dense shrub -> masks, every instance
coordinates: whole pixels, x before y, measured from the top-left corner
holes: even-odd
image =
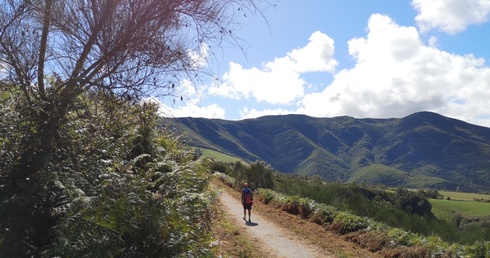
[[[268,165],[261,161],[257,161],[246,167],[243,167],[238,166],[238,168],[235,172],[235,176],[237,179],[237,183],[241,183],[248,182],[251,188],[267,188],[272,189],[274,185],[273,172],[272,168]],[[240,185],[237,187],[241,187]]]
[[[468,246],[466,250],[466,255],[467,253],[470,257],[483,258],[490,258],[490,242],[488,242],[477,241],[474,245]]]
[[[208,165],[211,171],[215,172],[219,172],[224,174],[232,176],[232,171],[230,168],[229,164],[219,161],[212,161],[210,160]]]
[[[226,163],[219,161],[215,161],[209,160],[209,166],[212,171],[216,171],[234,178],[234,180],[227,179],[228,183],[232,181],[234,189],[240,189],[243,187],[243,183],[247,182],[252,189],[261,188],[267,188],[272,189],[274,185],[274,179],[273,172],[272,168],[268,165],[261,161],[257,161],[249,165],[244,165],[238,161],[234,163]],[[223,177],[223,175],[218,174],[219,177]]]
[[[339,212],[335,217],[335,218],[331,226],[331,228],[340,233],[340,234],[344,234],[352,232],[354,232],[365,229],[369,226],[369,221],[365,218],[354,215],[352,213],[344,212]]]
[[[418,193],[409,191],[405,189],[398,189],[394,192],[389,192],[384,189],[361,187],[362,186],[328,182],[324,182],[320,180],[309,180],[305,178],[296,176],[277,176],[274,190],[291,195],[296,195],[334,206],[341,210],[347,210],[354,213],[359,216],[373,218],[388,225],[399,227],[419,233],[428,234],[432,233],[430,223],[440,223],[435,220],[431,210],[431,206],[427,199]]]
[[[331,224],[339,211],[334,207],[330,205],[328,205],[321,203],[317,203],[312,214],[311,219],[314,222],[320,225],[329,224]]]
[[[18,99],[15,91],[2,88],[0,92],[0,109],[9,119],[0,119],[0,150],[2,155],[0,177],[0,253],[5,257],[73,257],[77,256],[94,257],[140,257],[205,256],[208,252],[207,242],[209,238],[207,226],[209,219],[209,208],[214,197],[207,192],[208,181],[205,167],[197,160],[190,149],[181,144],[179,138],[159,129],[159,124],[156,107],[148,104],[136,105],[99,94],[97,99],[89,94],[81,96],[53,136],[53,143],[57,148],[39,150],[35,139],[40,132],[36,130],[30,106]],[[100,97],[110,101],[96,102]],[[18,173],[22,167],[28,170]]]
[[[220,172],[214,172],[214,174],[213,175],[220,180],[230,187],[232,187],[234,186],[236,182],[235,178],[232,177],[226,174],[224,174]]]

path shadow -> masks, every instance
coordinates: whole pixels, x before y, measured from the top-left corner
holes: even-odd
[[[258,226],[259,224],[254,222],[248,221],[245,220],[245,225],[250,226]]]

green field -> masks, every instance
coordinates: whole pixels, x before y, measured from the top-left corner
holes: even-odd
[[[432,204],[432,211],[437,218],[449,221],[453,219],[455,215],[461,215],[465,217],[475,217],[490,216],[490,203],[479,202],[473,201],[463,201],[440,199],[430,199],[430,203]]]
[[[486,202],[474,201],[477,199],[490,200],[490,195],[473,193],[454,192],[444,191],[439,191],[443,198],[444,199],[430,199],[430,203],[432,204],[432,210],[434,214],[437,218],[452,221],[455,215],[461,215],[465,217],[473,217],[490,216],[490,202]]]
[[[201,149],[202,153],[202,157],[207,158],[212,158],[215,160],[225,162],[231,162],[233,163],[239,161],[243,163],[247,163],[241,159],[224,154],[213,150],[207,149]]]
[[[452,200],[472,201],[474,201],[476,199],[490,200],[490,195],[486,194],[468,193],[459,192],[439,191],[439,192],[445,199],[448,197]]]

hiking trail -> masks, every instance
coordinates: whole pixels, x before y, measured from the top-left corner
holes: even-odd
[[[247,222],[243,219],[243,207],[239,200],[226,191],[223,190],[221,186],[212,186],[218,190],[220,203],[223,204],[221,208],[228,218],[239,227],[241,233],[254,239],[254,245],[260,245],[260,249],[264,250],[267,253],[268,257],[305,258],[334,257],[332,254],[311,243],[306,242],[304,239],[292,232],[270,221],[256,211],[252,208],[251,224]]]

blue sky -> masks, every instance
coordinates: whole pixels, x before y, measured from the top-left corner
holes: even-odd
[[[200,117],[238,120],[269,115],[304,114],[315,117],[351,116],[357,118],[400,118],[419,111],[431,111],[471,123],[490,127],[490,0],[414,0],[410,1],[392,0],[282,0],[274,2],[277,6],[264,9],[263,16],[249,13],[246,17],[239,16],[240,29],[235,35],[243,39],[242,49],[228,47],[220,48],[211,46],[211,51],[200,52],[208,61],[204,65],[218,80],[207,78],[199,82],[185,82],[178,86],[179,93],[185,100],[173,102],[168,99],[160,99],[165,116],[182,117]]]

